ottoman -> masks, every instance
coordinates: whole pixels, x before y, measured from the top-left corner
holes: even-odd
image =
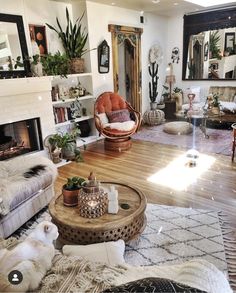
[[[183,121],[177,121],[173,122],[170,122],[165,124],[163,130],[165,132],[169,134],[180,135],[184,134],[188,134],[192,133],[193,129],[193,125],[190,123]]]
[[[143,116],[143,119],[144,123],[150,125],[150,126],[154,125],[158,125],[164,122],[165,120],[165,115],[163,111],[158,109],[154,110],[146,111]]]

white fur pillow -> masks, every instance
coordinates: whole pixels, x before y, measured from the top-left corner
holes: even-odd
[[[106,113],[100,113],[102,114],[98,114],[100,120],[102,125],[103,126],[108,123],[109,123],[108,117],[107,117]]]
[[[63,249],[63,254],[67,256],[79,256],[84,258],[87,260],[94,262],[100,262],[105,263],[111,265],[115,265],[124,263],[124,255],[125,245],[124,241],[120,239],[121,240],[99,243],[87,245],[67,245],[63,246],[62,251]]]

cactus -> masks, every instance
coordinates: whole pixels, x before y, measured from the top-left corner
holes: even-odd
[[[158,64],[155,62],[154,62],[149,65],[148,72],[149,70],[149,75],[152,77],[151,82],[149,82],[149,95],[151,102],[155,102],[158,94],[157,90],[158,82],[159,77],[157,76],[158,70]]]

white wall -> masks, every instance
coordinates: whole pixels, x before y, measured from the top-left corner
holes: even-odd
[[[183,89],[183,90],[192,86],[200,86],[201,88],[201,95],[203,98],[207,95],[209,87],[212,86],[236,86],[236,81],[222,81],[216,80],[192,81],[194,80],[186,81],[182,81],[182,67],[183,39],[183,15],[177,15],[177,16],[169,18],[168,23],[168,30],[167,37],[168,35],[167,46],[167,57],[170,63],[171,59],[171,52],[174,46],[179,47],[180,51],[180,60],[178,64],[174,63],[174,73],[176,76],[176,82],[175,86],[177,86]]]
[[[56,17],[57,15],[62,26],[66,23],[66,16],[65,11],[67,6],[69,11],[72,16],[72,5],[67,3],[58,2],[46,0],[35,1],[29,0],[9,0],[11,1],[0,0],[1,13],[21,15],[23,18],[24,26],[28,49],[30,55],[32,54],[30,38],[28,25],[30,24],[45,25],[46,22],[56,27]],[[46,27],[46,35],[48,42],[48,51],[55,54],[58,50],[63,51],[62,45],[55,32]]]
[[[141,38],[142,64],[142,80],[143,112],[149,108],[149,101],[148,84],[150,77],[148,74],[148,53],[151,46],[157,42],[161,45],[164,52],[167,45],[166,41],[167,25],[167,20],[163,17],[158,17],[151,14],[145,14],[145,23],[140,25],[140,12],[132,10],[90,2],[88,0],[87,5],[87,11],[90,49],[96,47],[105,39],[110,47],[110,53],[111,51],[111,34],[108,30],[108,24],[112,24],[139,27],[143,27],[143,34]],[[97,64],[97,51],[91,51],[91,68],[93,75],[94,94],[97,96],[105,91],[113,91],[113,78],[112,55],[110,61],[110,71],[106,74],[99,74]],[[159,82],[159,96],[161,93],[163,78],[163,74],[165,71],[165,59],[163,63],[160,67],[159,72],[160,79]]]

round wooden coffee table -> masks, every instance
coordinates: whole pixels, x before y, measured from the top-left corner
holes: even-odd
[[[62,194],[54,198],[49,205],[49,211],[52,218],[52,222],[57,225],[59,233],[59,241],[63,244],[88,244],[109,241],[115,241],[122,238],[124,241],[128,241],[139,236],[139,235],[144,229],[146,225],[146,218],[145,214],[146,204],[146,198],[144,194],[136,188],[125,184],[114,182],[101,182],[101,186],[107,187],[113,184],[118,191],[119,210],[117,214],[109,214],[107,213],[100,217],[93,219],[85,218],[80,216],[79,213],[78,207],[68,207],[63,205],[63,201]]]

